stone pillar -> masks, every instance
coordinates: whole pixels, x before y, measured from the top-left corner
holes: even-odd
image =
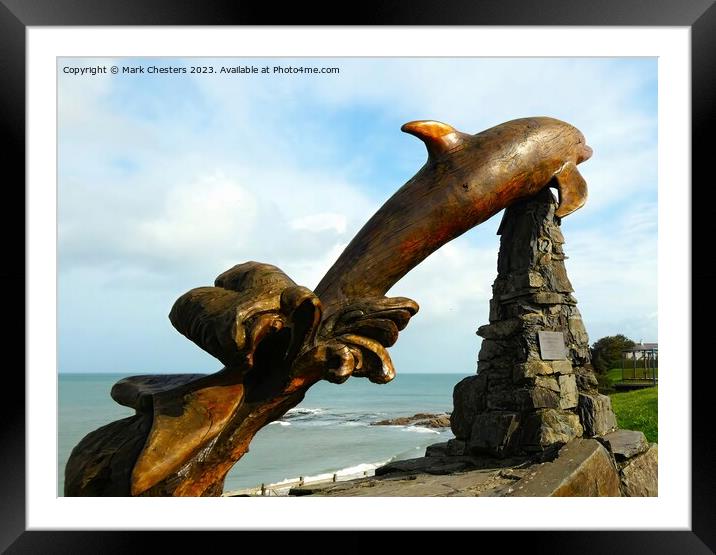
[[[577,437],[603,435],[617,427],[609,398],[596,392],[597,383],[590,361],[589,342],[564,265],[563,238],[555,211],[556,201],[550,189],[546,188],[535,196],[507,208],[498,232],[501,236],[498,260],[498,274],[494,283],[488,324],[480,327],[477,332],[483,339],[478,358],[477,375],[466,378],[454,387],[454,404],[450,425],[456,437],[449,450],[454,453],[486,453],[499,456],[552,450]],[[540,330],[563,334],[565,350],[562,356],[546,354],[538,338]]]

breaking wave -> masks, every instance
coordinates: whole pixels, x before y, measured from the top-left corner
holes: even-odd
[[[367,426],[376,420],[386,416],[384,412],[354,412],[334,411],[329,409],[318,407],[314,408],[298,407],[294,407],[287,412],[280,421],[287,421],[304,426],[338,426],[342,425],[355,427],[362,426]]]
[[[294,407],[288,411],[284,416],[288,418],[293,418],[308,417],[320,415],[326,413],[325,409],[321,408],[316,408]]]
[[[437,430],[426,427],[420,426],[403,426],[401,431],[405,431],[419,433],[425,433],[440,434],[441,432]]]

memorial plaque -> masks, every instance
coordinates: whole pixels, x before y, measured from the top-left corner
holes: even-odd
[[[541,357],[544,360],[562,360],[566,358],[566,351],[563,332],[539,331],[538,335]]]

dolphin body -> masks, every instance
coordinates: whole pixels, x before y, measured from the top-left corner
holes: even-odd
[[[546,186],[556,186],[559,193],[558,217],[566,216],[581,207],[586,201],[587,185],[575,166],[591,157],[592,151],[581,132],[568,123],[550,117],[532,117],[508,121],[474,135],[465,134],[444,123],[433,121],[412,121],[402,126],[401,130],[420,138],[428,149],[427,163],[381,207],[356,235],[314,290],[326,307],[341,307],[356,299],[382,296],[409,271],[437,249],[517,201],[535,194]]]

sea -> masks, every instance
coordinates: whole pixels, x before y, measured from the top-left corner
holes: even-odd
[[[433,429],[416,425],[370,426],[376,421],[419,413],[439,413],[452,411],[452,393],[454,385],[469,374],[399,374],[391,383],[379,385],[360,378],[352,378],[342,384],[319,382],[310,389],[301,404],[287,412],[280,420],[270,423],[257,433],[250,445],[250,449],[229,472],[225,482],[225,492],[302,478],[306,479],[327,474],[354,475],[359,472],[370,471],[390,461],[423,456],[427,445],[445,441],[453,437],[449,429]],[[109,395],[112,385],[127,374],[80,374],[60,373],[59,379],[58,460],[58,495],[63,496],[65,465],[72,449],[87,433],[112,421],[132,415],[134,410],[116,404]]]

